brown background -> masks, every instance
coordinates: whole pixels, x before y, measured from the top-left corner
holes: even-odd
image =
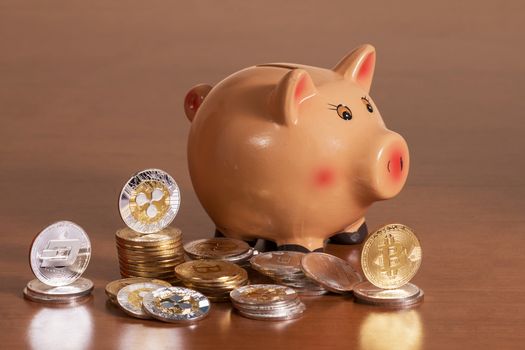
[[[407,349],[430,348],[518,348],[525,341],[524,216],[525,176],[523,94],[525,85],[524,44],[525,5],[520,1],[469,1],[409,2],[219,1],[0,1],[0,170],[1,348],[71,348],[256,348],[279,349],[318,348]],[[353,303],[350,298],[331,296],[306,301],[308,309],[304,318],[291,322],[267,323],[248,320],[230,312],[228,304],[215,306],[209,317],[193,327],[178,327],[128,318],[106,304],[103,286],[119,276],[113,234],[122,224],[115,205],[120,187],[133,172],[148,167],[159,167],[174,175],[182,190],[182,208],[174,223],[182,228],[187,240],[211,235],[212,226],[193,193],[186,164],[185,147],[189,124],[183,115],[182,100],[187,89],[199,82],[217,83],[221,78],[248,65],[272,61],[287,61],[329,67],[356,45],[366,42],[375,44],[379,57],[372,94],[388,126],[404,135],[411,149],[412,167],[407,186],[397,199],[375,205],[367,217],[370,228],[396,221],[412,226],[421,237],[424,253],[423,266],[414,281],[427,292],[424,304],[416,309],[394,313]],[[32,275],[26,258],[32,237],[48,224],[66,218],[84,226],[92,238],[93,258],[85,275],[97,283],[92,302],[74,309],[52,309],[23,300],[21,290]],[[350,250],[334,249],[336,254],[347,257]]]

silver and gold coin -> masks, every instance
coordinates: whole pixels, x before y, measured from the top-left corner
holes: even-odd
[[[190,323],[198,321],[207,316],[211,307],[210,302],[206,296],[194,290],[181,287],[167,287],[165,288],[160,288],[148,293],[143,297],[142,304],[143,310],[152,317],[165,322],[176,323]]]
[[[137,173],[130,178],[124,186],[119,197],[119,209],[121,217],[128,227],[135,231],[142,233],[155,233],[167,227],[174,219],[179,209],[181,199],[179,187],[173,178],[167,173],[158,169],[147,169]]]
[[[369,236],[363,246],[361,257],[361,263],[364,275],[369,282],[378,287],[384,289],[395,289],[400,287],[409,282],[417,272],[420,266],[422,258],[422,251],[420,243],[418,239],[412,230],[406,226],[401,224],[391,224],[383,227]]]
[[[172,285],[170,283],[162,280],[152,279],[150,278],[135,277],[131,278],[126,278],[112,281],[107,284],[105,288],[105,292],[108,298],[113,304],[118,305],[117,298],[118,293],[122,288],[132,284],[139,283],[143,283],[148,282],[156,284],[167,287],[169,287]]]
[[[71,284],[63,286],[51,286],[44,283],[37,279],[29,281],[23,291],[24,297],[29,300],[37,302],[53,304],[59,304],[63,305],[70,304],[76,304],[89,298],[94,287],[92,280],[80,277]]]
[[[329,254],[313,252],[303,256],[301,260],[301,266],[306,276],[313,280],[328,290],[337,293],[351,292],[356,284],[362,282],[362,278],[352,267],[349,263],[339,258]]]
[[[72,283],[80,277],[87,267],[89,263],[91,255],[91,244],[87,233],[78,225],[69,221],[59,221],[47,227],[36,236],[31,246],[30,255],[30,262],[31,268],[35,276],[42,282],[51,286],[64,286]]]
[[[376,286],[369,282],[362,282],[354,287],[354,299],[358,302],[374,305],[397,308],[411,306],[419,304],[424,299],[424,291],[412,283],[408,283],[396,289],[383,289]]]
[[[118,306],[126,313],[136,318],[147,319],[151,317],[143,311],[142,304],[143,297],[148,293],[160,288],[164,288],[164,285],[150,282],[141,282],[139,283],[131,284],[124,287],[119,290],[117,294],[117,298]]]

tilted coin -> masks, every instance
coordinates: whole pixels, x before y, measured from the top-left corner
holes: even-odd
[[[361,258],[361,263],[363,271],[367,280],[376,286],[385,289],[394,289],[402,286],[411,280],[418,270],[420,266],[422,258],[422,252],[420,242],[411,229],[401,224],[391,224],[383,227],[371,235],[364,243]]]
[[[355,286],[354,291],[354,296],[357,301],[370,304],[395,307],[412,305],[421,302],[424,296],[424,291],[412,283],[408,283],[396,289],[384,289],[377,287],[369,282],[363,282]]]
[[[251,266],[258,270],[277,272],[280,274],[292,274],[301,272],[301,260],[305,254],[300,252],[288,251],[275,251],[271,252],[260,253],[250,259]]]
[[[122,189],[119,199],[119,208],[121,216],[126,225],[137,232],[144,233],[151,233],[160,231],[169,225],[175,217],[179,209],[181,197],[179,187],[173,178],[167,173],[158,169],[147,169],[137,173],[131,177]]]
[[[211,307],[209,300],[202,294],[196,291],[187,288],[179,287],[168,287],[155,290],[145,295],[142,302],[144,311],[151,316],[164,322],[181,323],[189,323],[197,321],[207,316]]]
[[[298,297],[297,293],[291,288],[285,286],[270,284],[254,284],[241,287],[234,290],[230,293],[230,296],[235,302],[243,304],[269,304],[277,302],[286,302],[294,300]]]
[[[131,284],[148,282],[168,287],[172,286],[170,283],[162,280],[152,279],[148,278],[136,277],[134,278],[126,278],[112,281],[107,284],[105,288],[105,292],[110,300],[116,303],[116,298],[119,290],[126,286]]]
[[[329,254],[312,252],[304,255],[301,261],[301,266],[306,276],[313,280],[328,290],[337,293],[351,292],[354,286],[362,281],[362,279],[359,274],[355,271],[349,263],[339,258]]]
[[[161,284],[149,282],[140,282],[138,283],[130,284],[120,289],[117,294],[117,301],[119,306],[122,310],[128,314],[137,318],[145,319],[150,318],[142,309],[142,302],[143,298],[146,294],[159,288],[165,287]]]
[[[48,285],[55,286],[64,286],[72,283],[80,277],[87,267],[89,263],[91,254],[91,246],[90,241],[86,233],[81,227],[74,223],[69,221],[59,221],[47,227],[36,236],[32,244],[30,252],[30,262],[31,268],[35,276],[42,282]]]
[[[32,292],[38,294],[54,297],[64,297],[83,296],[89,294],[93,290],[94,286],[92,281],[88,279],[80,277],[72,283],[64,286],[54,286],[48,285],[44,283],[37,279],[32,280],[27,284],[26,288]]]
[[[247,253],[250,249],[250,246],[245,242],[241,240],[219,237],[221,238],[211,238],[192,241],[184,245],[184,249],[188,255],[189,255],[193,258],[204,259],[221,259],[236,256]]]

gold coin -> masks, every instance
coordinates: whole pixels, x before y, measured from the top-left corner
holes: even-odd
[[[200,281],[220,281],[229,280],[242,274],[246,274],[246,271],[237,265],[227,262],[219,260],[208,260],[204,259],[202,260],[194,260],[183,263],[175,267],[175,272],[179,278],[183,280]]]
[[[172,286],[170,283],[162,280],[146,278],[138,277],[133,278],[128,278],[112,281],[107,284],[105,288],[105,292],[108,297],[112,302],[116,303],[116,297],[119,290],[126,286],[131,284],[149,282],[154,283],[168,287]]]
[[[244,254],[250,250],[250,246],[244,241],[230,238],[210,238],[208,239],[202,239],[190,242],[184,245],[184,250],[191,256],[197,258],[220,259]]]
[[[422,249],[419,241],[411,229],[401,224],[391,224],[383,227],[371,235],[364,243],[361,258],[361,263],[364,274],[368,281],[379,288],[388,289],[393,289],[398,288],[409,282],[417,272],[420,266],[422,258]]]
[[[137,232],[127,227],[117,230],[116,235],[116,239],[126,243],[139,245],[141,246],[156,245],[164,243],[175,242],[181,241],[182,237],[182,232],[180,229],[172,227],[168,227],[158,232],[149,234],[145,234]]]
[[[173,272],[146,272],[136,271],[124,269],[120,268],[121,275],[125,275],[125,277],[141,277],[159,279],[164,280],[173,279],[177,278]]]

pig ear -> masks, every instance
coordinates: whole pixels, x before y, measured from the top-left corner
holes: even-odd
[[[212,86],[205,84],[200,84],[193,87],[186,95],[184,102],[184,107],[187,118],[192,122],[198,109],[204,100],[204,99],[212,89]]]
[[[358,84],[368,93],[372,82],[375,65],[376,56],[374,47],[368,44],[366,44],[357,48],[342,59],[333,69],[337,73],[341,74],[346,79],[354,81]]]
[[[317,93],[317,91],[309,74],[304,69],[293,69],[282,78],[272,93],[271,99],[271,103],[278,122],[284,125],[296,125],[298,121],[299,111],[300,104]]]

